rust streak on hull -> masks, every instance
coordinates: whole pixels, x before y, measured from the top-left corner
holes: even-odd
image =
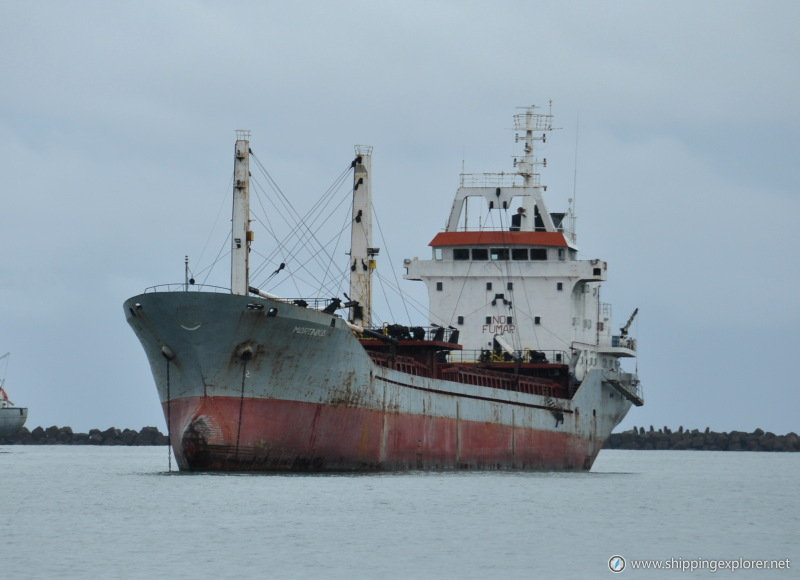
[[[487,422],[466,421],[452,418],[377,411],[368,409],[269,399],[248,399],[244,401],[241,426],[237,422],[240,400],[234,397],[193,397],[172,401],[172,445],[181,469],[192,471],[368,471],[423,469],[530,470],[588,470],[602,444],[569,433],[529,429]]]

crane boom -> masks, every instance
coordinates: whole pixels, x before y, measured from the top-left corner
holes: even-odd
[[[622,337],[626,337],[632,323],[638,312],[638,306],[633,312],[629,318],[627,322],[620,330],[621,334],[619,335]]]

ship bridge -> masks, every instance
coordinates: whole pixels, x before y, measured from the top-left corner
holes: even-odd
[[[550,363],[568,362],[574,368],[579,363],[584,370],[598,366],[617,368],[619,358],[636,356],[635,340],[625,337],[611,337],[610,306],[600,302],[600,286],[607,278],[607,262],[597,259],[578,259],[572,199],[565,213],[550,212],[544,198],[547,188],[541,181],[539,170],[546,167],[547,160],[536,156],[534,146],[545,143],[552,126],[552,114],[527,107],[514,117],[515,142],[523,149],[514,159],[513,171],[500,173],[462,174],[444,230],[432,237],[430,259],[405,259],[406,279],[423,281],[427,287],[430,307],[429,324],[458,329],[465,354],[473,351],[482,357],[498,355],[498,344],[504,344],[503,351],[546,353],[566,353]]]

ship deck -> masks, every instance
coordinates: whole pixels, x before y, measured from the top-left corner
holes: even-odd
[[[568,366],[560,363],[541,362],[542,357],[518,357],[515,361],[512,357],[484,351],[484,356],[472,357],[478,360],[467,361],[462,357],[451,357],[451,350],[461,350],[460,345],[440,340],[409,339],[409,340],[362,338],[360,342],[376,365],[397,370],[413,375],[435,378],[465,384],[545,396],[562,399],[571,399],[576,389],[570,377]],[[532,358],[538,362],[530,362]]]

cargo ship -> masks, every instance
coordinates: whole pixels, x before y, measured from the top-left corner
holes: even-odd
[[[234,161],[230,289],[211,288],[188,282],[154,287],[124,302],[125,317],[144,347],[165,417],[169,439],[180,471],[268,471],[529,470],[588,471],[609,434],[633,405],[644,404],[638,375],[623,368],[621,361],[636,357],[636,340],[628,333],[636,311],[616,334],[612,332],[611,306],[600,301],[600,287],[608,272],[604,260],[578,260],[572,206],[563,213],[548,212],[538,170],[547,163],[533,151],[552,129],[552,111],[527,106],[514,116],[515,141],[522,147],[511,172],[462,175],[445,229],[432,238],[430,259],[404,259],[405,279],[425,283],[430,301],[425,325],[375,324],[372,319],[372,286],[379,249],[372,244],[372,147],[357,146],[352,164],[353,184],[348,292],[339,298],[285,298],[250,285],[251,218],[250,213],[250,132],[237,132]]]
[[[9,400],[5,387],[5,373],[0,381],[0,437],[13,435],[23,427],[27,419],[28,409],[24,407],[16,407],[13,402]],[[0,361],[4,360],[8,361],[11,353],[6,353],[0,357]]]

